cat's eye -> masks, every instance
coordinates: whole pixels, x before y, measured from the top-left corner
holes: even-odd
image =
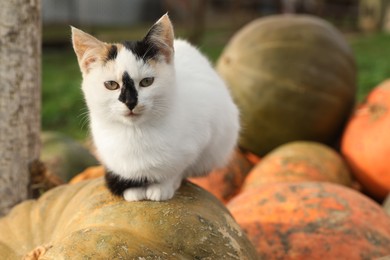
[[[154,80],[154,78],[152,77],[148,77],[143,79],[140,81],[140,86],[143,87],[147,87],[153,84]]]
[[[120,87],[118,83],[114,81],[106,81],[105,80],[104,85],[108,90],[115,90],[120,88],[118,87]]]

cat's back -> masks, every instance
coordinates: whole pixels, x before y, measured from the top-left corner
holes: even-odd
[[[238,129],[238,111],[231,97],[227,87],[224,82],[215,70],[207,58],[196,48],[184,40],[175,40],[174,46],[175,48],[175,67],[178,98],[177,103],[180,107],[178,109],[184,118],[191,118],[192,122],[210,123],[210,125],[216,124],[226,128],[231,123],[233,124],[232,128]]]
[[[175,63],[176,69],[180,71],[182,70],[194,68],[203,69],[201,68],[206,69],[211,66],[208,60],[202,55],[198,49],[185,40],[180,39],[176,39],[174,42],[175,58]]]
[[[219,79],[207,58],[195,47],[186,41],[184,40],[178,39],[174,42],[175,54],[175,66],[177,77],[185,77],[186,82],[190,78],[199,80],[209,78]]]
[[[213,95],[213,91],[227,92],[225,85],[212,66],[208,59],[196,48],[186,41],[178,39],[174,41],[175,55],[174,61],[175,65],[175,69],[178,86],[181,90],[190,89],[191,94],[196,95],[197,92],[207,96],[207,92]]]

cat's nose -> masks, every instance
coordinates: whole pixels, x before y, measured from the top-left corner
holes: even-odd
[[[136,107],[137,103],[137,99],[129,99],[131,100],[126,100],[125,104],[126,104],[127,107],[131,110],[132,110]]]
[[[136,90],[132,88],[124,87],[123,87],[119,96],[118,100],[125,104],[130,110],[134,109],[138,102],[138,94]]]
[[[127,95],[123,95],[119,97],[119,101],[121,101],[123,103],[131,110],[135,108],[138,102],[138,100],[137,96],[131,95],[130,96],[127,92]]]

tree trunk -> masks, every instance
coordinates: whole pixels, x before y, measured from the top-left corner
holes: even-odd
[[[40,82],[41,74],[40,67],[41,43],[40,0],[0,0],[0,215],[5,214],[14,205],[29,197],[29,164],[39,158],[40,144],[39,138],[40,128]]]

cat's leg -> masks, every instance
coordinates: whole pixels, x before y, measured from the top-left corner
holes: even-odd
[[[146,198],[146,187],[139,187],[135,188],[134,187],[124,190],[123,195],[123,196],[126,201],[136,201],[145,200]]]
[[[137,179],[126,178],[119,176],[121,175],[116,174],[111,171],[107,171],[105,175],[106,184],[110,191],[115,195],[119,196],[123,196],[126,201],[137,201],[146,199],[146,187],[149,181],[145,178]]]
[[[157,201],[161,201],[171,199],[174,195],[176,190],[180,187],[182,180],[182,176],[177,176],[177,177],[157,183],[155,183],[151,184],[146,187],[146,198],[150,200]]]

